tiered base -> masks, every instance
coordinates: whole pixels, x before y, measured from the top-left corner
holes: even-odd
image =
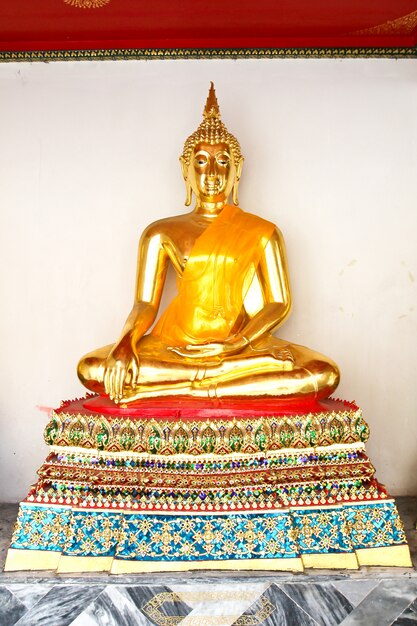
[[[51,452],[39,472],[39,480],[21,505],[5,569],[55,569],[59,572],[102,571],[117,573],[203,569],[243,569],[302,570],[306,567],[355,569],[362,565],[384,565],[411,566],[410,555],[395,503],[373,476],[374,470],[364,450],[369,431],[356,405],[330,399],[301,413],[299,408],[257,401],[217,405],[192,404],[141,403],[140,410],[109,407],[98,398],[65,403],[54,414],[44,433]]]

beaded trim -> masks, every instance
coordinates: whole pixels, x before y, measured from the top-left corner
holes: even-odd
[[[128,48],[81,50],[0,51],[0,62],[32,62],[36,61],[45,62],[55,61],[110,60],[122,60],[133,59],[137,60],[168,59],[225,59],[270,58],[310,58],[314,59],[329,58],[366,58],[370,57],[387,58],[417,58],[417,47],[354,47],[344,48],[334,47],[332,48],[244,48],[222,49],[202,49],[194,48],[190,49],[178,48],[171,49],[153,48],[144,49]]]

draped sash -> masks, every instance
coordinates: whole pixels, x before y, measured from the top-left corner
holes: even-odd
[[[171,302],[150,334],[160,337],[163,342],[172,346],[181,346],[223,341],[228,337],[242,309],[244,300],[253,278],[263,251],[275,228],[273,224],[261,218],[243,211],[238,207],[226,205],[221,212],[198,238],[193,246],[181,279],[178,294]]]

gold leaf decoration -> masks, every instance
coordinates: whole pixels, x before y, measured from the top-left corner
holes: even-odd
[[[417,11],[414,11],[406,15],[393,20],[364,29],[358,30],[350,34],[357,35],[411,35],[414,30],[417,26]]]
[[[78,8],[89,9],[101,8],[110,2],[110,0],[64,0],[65,3]]]

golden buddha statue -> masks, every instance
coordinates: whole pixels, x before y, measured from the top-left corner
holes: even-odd
[[[196,199],[193,211],[178,216],[162,219],[150,225],[142,235],[139,246],[136,289],[134,305],[117,342],[89,353],[81,359],[77,370],[80,380],[91,391],[107,395],[116,403],[126,404],[148,398],[166,396],[208,398],[267,397],[285,401],[299,399],[314,401],[329,396],[339,383],[339,372],[335,363],[318,353],[274,337],[272,333],[289,315],[291,303],[286,256],[282,235],[273,224],[238,208],[238,188],[243,162],[239,143],[222,122],[214,89],[211,85],[201,125],[186,141],[180,160],[186,187],[186,205],[190,207],[193,193]],[[173,264],[177,277],[178,293],[157,321],[157,316],[169,263]],[[233,205],[227,203],[231,194]]]

